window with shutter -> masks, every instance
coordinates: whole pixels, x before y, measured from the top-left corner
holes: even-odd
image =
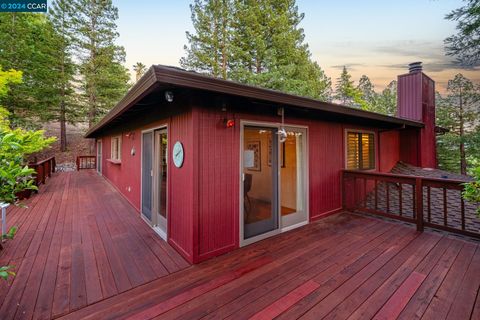
[[[368,170],[375,169],[375,140],[373,133],[348,131],[346,137],[346,165],[347,169],[352,170]]]
[[[121,159],[121,136],[115,136],[117,137],[112,137],[111,142],[111,160],[120,161]]]

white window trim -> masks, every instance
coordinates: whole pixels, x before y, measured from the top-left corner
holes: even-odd
[[[373,171],[376,171],[378,166],[378,161],[377,157],[378,149],[377,133],[374,131],[358,129],[350,129],[346,128],[345,130],[344,128],[344,169],[349,170]],[[348,169],[348,134],[349,132],[354,133],[360,133],[373,134],[374,138],[374,161],[375,165],[374,168],[368,169]]]
[[[117,161],[121,161],[122,155],[122,136],[120,135],[116,136],[113,136],[111,139],[111,149],[110,160]],[[115,148],[114,147],[115,141],[118,141],[117,150],[116,154],[115,152]]]

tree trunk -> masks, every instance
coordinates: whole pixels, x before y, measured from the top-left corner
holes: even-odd
[[[459,114],[459,121],[460,126],[459,130],[460,140],[460,171],[462,175],[466,175],[467,169],[466,155],[465,151],[464,134],[464,124],[463,103],[463,98],[461,89],[460,87],[459,106],[460,111]]]
[[[60,151],[64,153],[67,149],[67,145],[66,128],[66,116],[65,103],[62,101],[60,105]]]

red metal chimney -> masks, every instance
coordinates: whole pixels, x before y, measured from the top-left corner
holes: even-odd
[[[419,130],[406,130],[401,133],[401,160],[417,166],[433,168],[437,167],[435,126],[435,82],[422,72],[422,62],[409,63],[409,73],[398,76],[397,95],[397,116],[403,118],[414,120],[424,123],[425,127]]]

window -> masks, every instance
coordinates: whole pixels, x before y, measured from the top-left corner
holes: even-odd
[[[111,160],[118,161],[122,160],[121,159],[121,136],[115,136],[117,137],[112,137],[111,142]]]
[[[356,132],[348,131],[346,139],[346,148],[347,156],[346,165],[347,169],[354,170],[364,170],[375,169],[375,147],[374,134],[365,132]]]

